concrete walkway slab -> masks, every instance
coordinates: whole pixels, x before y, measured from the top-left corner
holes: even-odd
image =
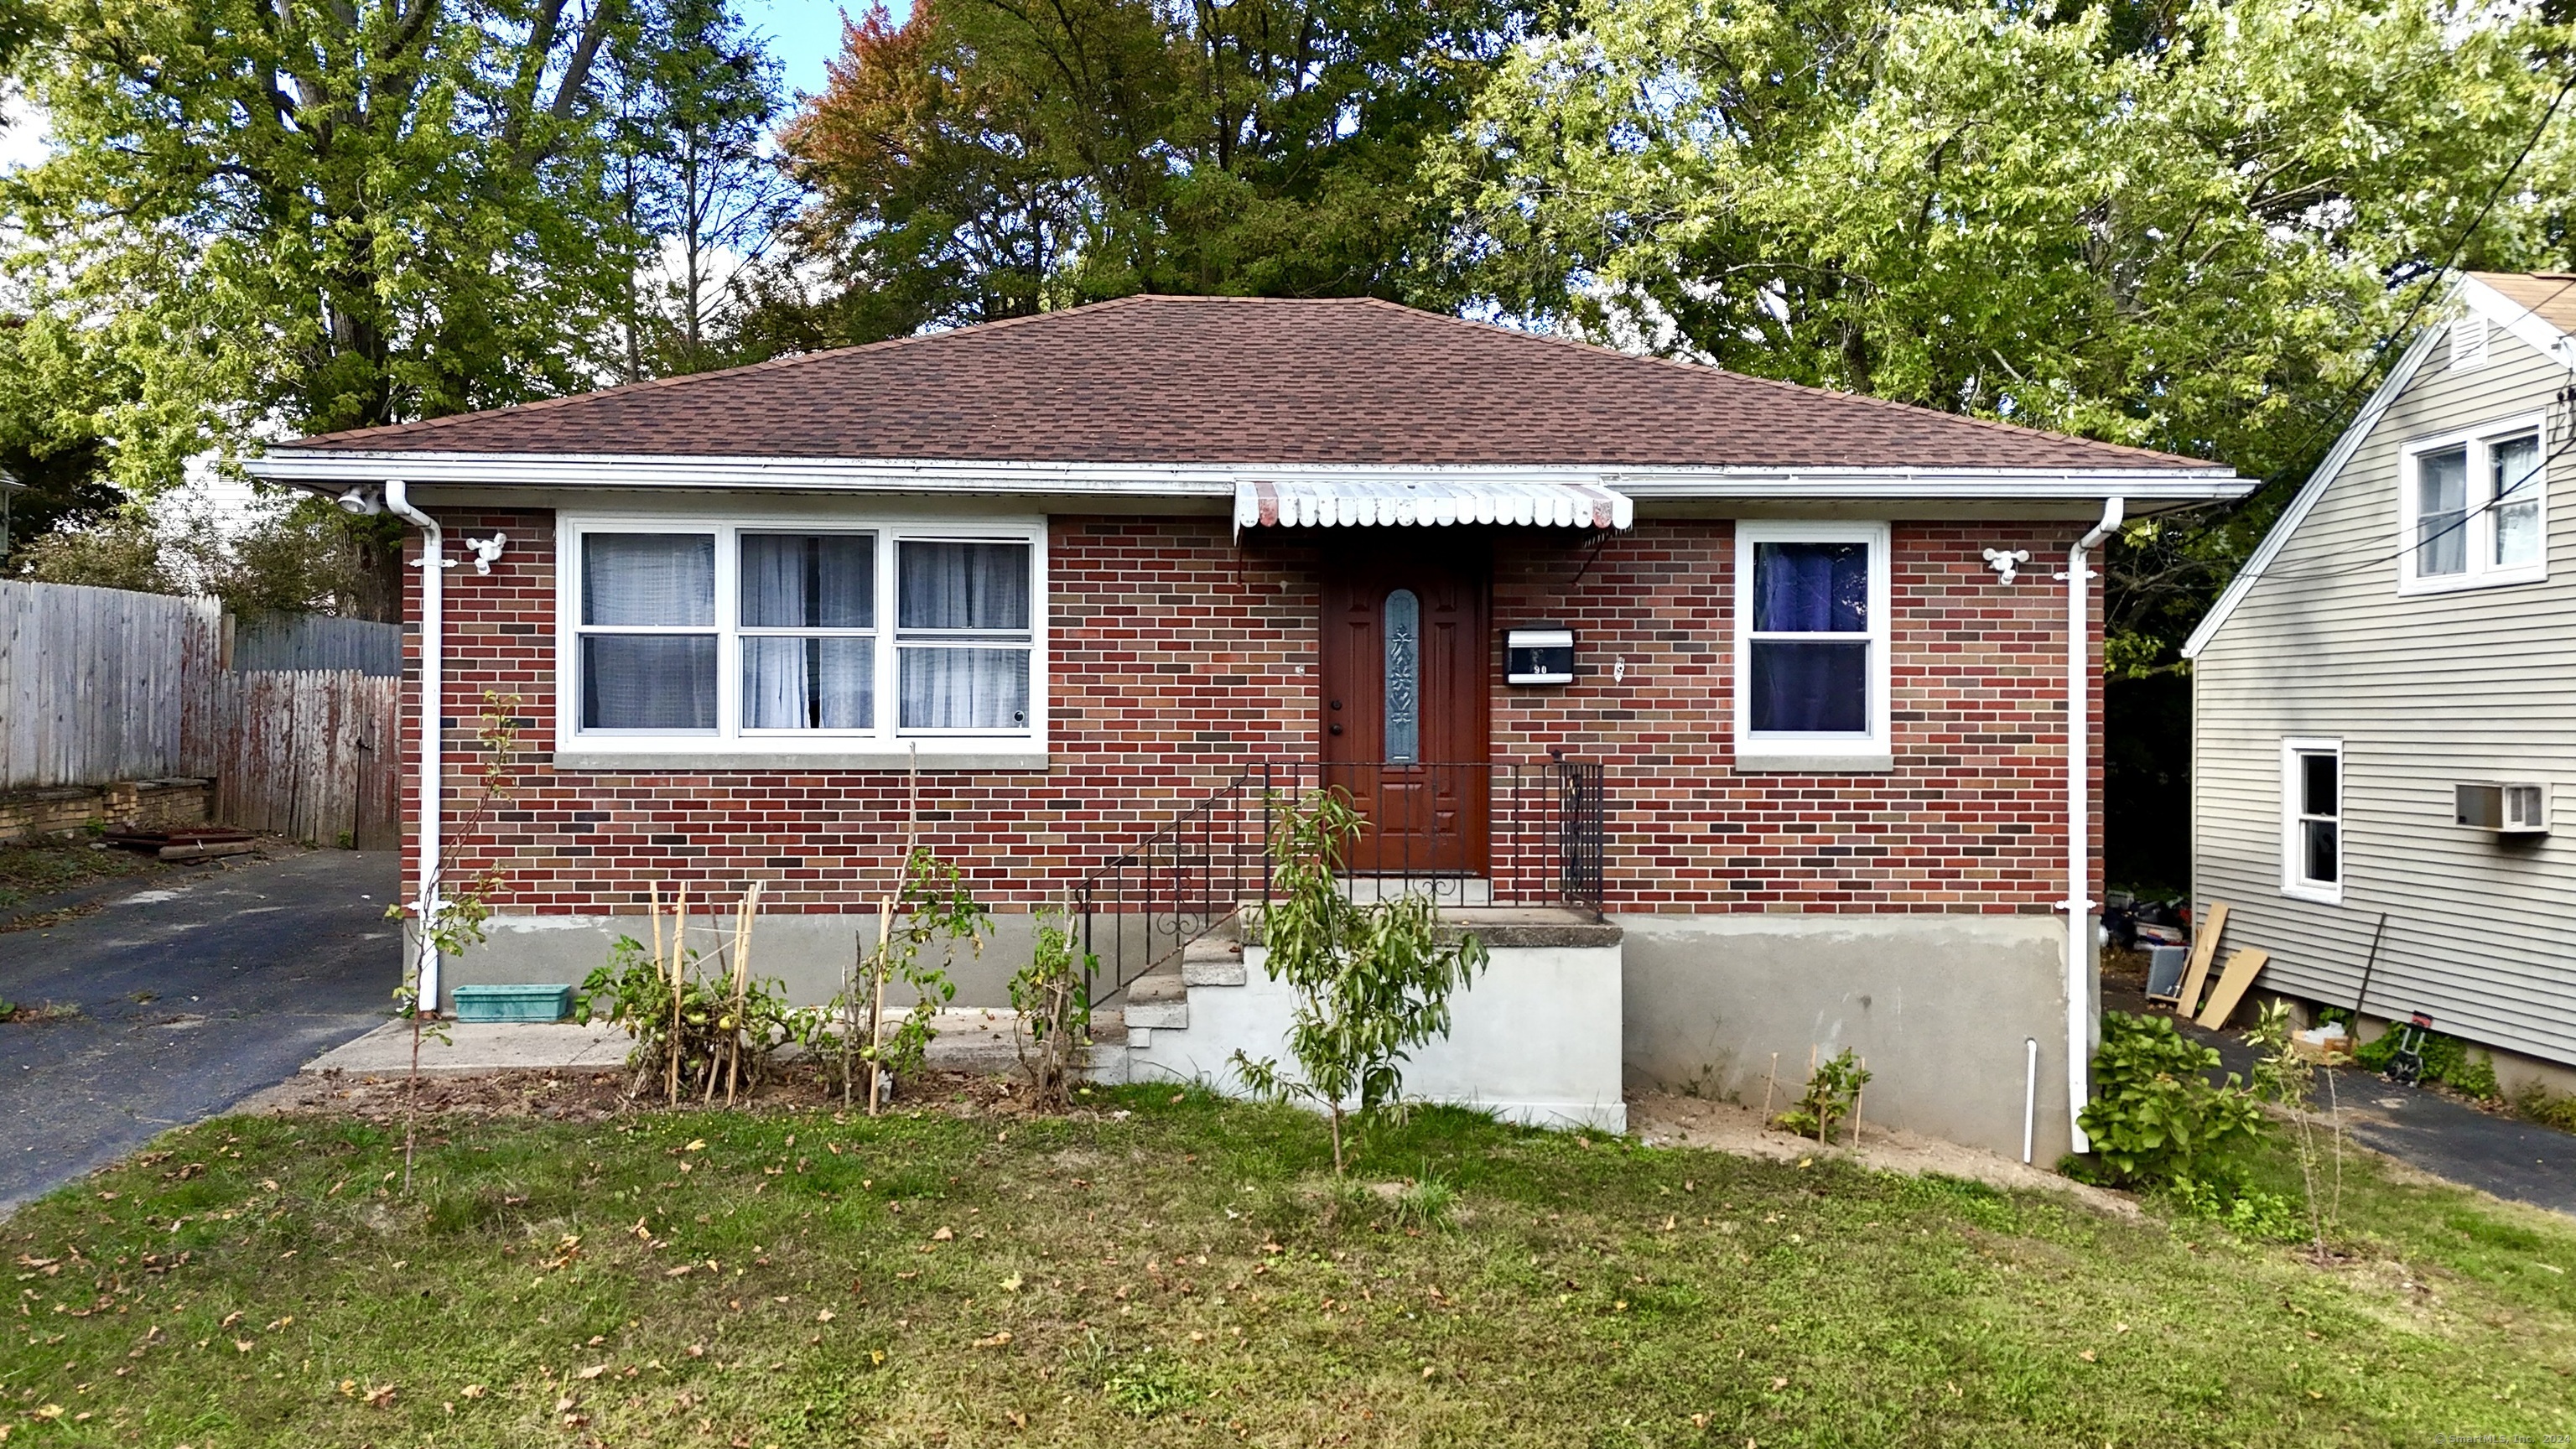
[[[420,1070],[425,1074],[455,1075],[512,1070],[615,1070],[625,1065],[633,1043],[623,1028],[606,1023],[456,1023],[445,1026],[446,1041],[424,1032],[420,1044]],[[335,1071],[356,1075],[395,1076],[410,1071],[413,1035],[408,1024],[394,1020],[303,1065],[306,1075]]]

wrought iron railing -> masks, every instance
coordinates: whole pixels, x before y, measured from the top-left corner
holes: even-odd
[[[1088,983],[1091,1001],[1103,1004],[1222,924],[1245,904],[1270,895],[1269,842],[1281,807],[1328,789],[1350,801],[1369,822],[1344,862],[1346,888],[1366,898],[1425,893],[1445,906],[1548,906],[1600,912],[1605,894],[1606,773],[1599,763],[1553,760],[1521,764],[1271,762],[1249,768],[1142,842],[1092,873],[1076,889],[1073,907],[1084,950],[1095,959]]]

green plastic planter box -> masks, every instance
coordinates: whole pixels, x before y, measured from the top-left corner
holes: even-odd
[[[570,1016],[572,988],[567,985],[459,985],[451,991],[454,1019],[463,1022],[556,1022]]]

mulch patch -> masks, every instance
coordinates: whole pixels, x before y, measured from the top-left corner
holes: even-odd
[[[257,1109],[267,1114],[348,1117],[380,1125],[398,1123],[412,1110],[423,1116],[587,1122],[672,1110],[656,1091],[630,1096],[631,1072],[619,1071],[520,1070],[471,1075],[425,1075],[417,1080],[417,1098],[406,1099],[412,1081],[403,1075],[323,1073],[297,1078],[263,1100]],[[904,1085],[891,1110],[908,1112],[937,1111],[963,1117],[1030,1114],[1035,1106],[1027,1084],[989,1075],[934,1071],[917,1075]],[[767,1113],[800,1113],[840,1109],[843,1103],[818,1072],[791,1070],[776,1074],[752,1096],[736,1100],[735,1109]],[[698,1110],[707,1105],[691,1093],[679,1103],[680,1110]]]

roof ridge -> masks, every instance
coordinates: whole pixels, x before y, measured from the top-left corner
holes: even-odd
[[[1657,364],[1700,376],[1714,376],[1785,390],[1802,396],[1832,398],[2004,432],[2017,437],[2043,437],[2084,446],[2116,450],[2166,462],[2178,461],[2203,466],[2221,466],[2202,459],[1963,413],[1957,413],[1868,394],[1814,386],[1651,353],[1632,353],[1597,343],[1551,333],[1527,332],[1476,319],[1450,316],[1393,303],[1384,304],[1413,315],[1452,322],[1527,341],[1556,344],[1596,356]]]

